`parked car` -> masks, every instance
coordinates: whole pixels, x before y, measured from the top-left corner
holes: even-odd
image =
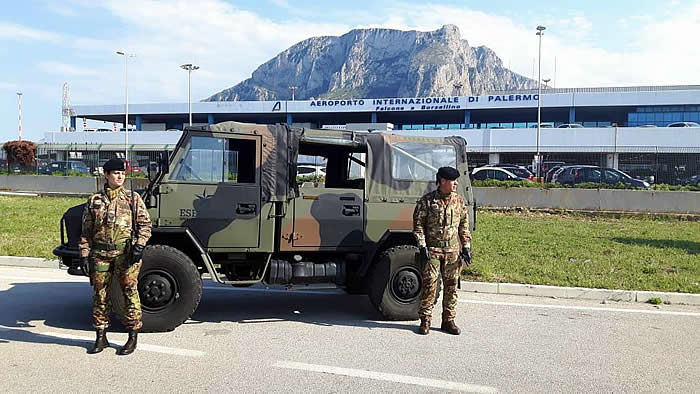
[[[529,180],[533,180],[534,176],[532,172],[531,172],[525,167],[520,165],[514,164],[488,164],[483,167],[496,167],[506,169],[514,174],[519,177],[528,179]]]
[[[74,160],[68,160],[66,161],[55,161],[50,163],[44,167],[40,167],[39,172],[41,174],[48,175],[56,173],[78,172],[80,173],[89,174],[90,170],[88,166],[84,163],[80,161]]]
[[[564,166],[555,172],[552,178],[552,182],[557,183],[571,185],[582,183],[603,183],[613,185],[620,183],[626,184],[635,187],[649,189],[650,185],[648,182],[630,177],[629,175],[621,171],[612,168],[608,168],[586,165],[572,165],[568,166]]]
[[[545,183],[551,183],[552,181],[553,176],[556,172],[559,169],[564,165],[555,165],[548,169],[545,173]]]
[[[554,128],[554,125],[551,123],[540,123],[540,128]],[[537,125],[531,125],[530,128],[537,128]]]
[[[696,122],[691,122],[686,121],[682,122],[676,122],[668,124],[667,127],[700,127],[700,124]]]
[[[297,177],[304,176],[311,176],[324,177],[326,174],[326,167],[318,165],[308,164],[297,164]]]
[[[683,185],[687,185],[696,186],[700,187],[700,174],[696,175],[695,175],[685,178],[679,179],[679,184]]]
[[[528,178],[520,177],[515,174],[508,169],[497,167],[478,167],[480,168],[475,168],[472,172],[471,178],[474,180],[488,180],[511,181],[530,181]]]
[[[562,124],[556,127],[559,128],[583,128],[583,126],[579,124],[573,123],[568,123],[566,124]]]

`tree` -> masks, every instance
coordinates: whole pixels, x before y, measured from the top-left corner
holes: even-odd
[[[37,148],[36,144],[30,141],[8,141],[2,147],[5,151],[7,155],[7,165],[18,164],[25,167],[33,167],[35,164],[35,156]]]

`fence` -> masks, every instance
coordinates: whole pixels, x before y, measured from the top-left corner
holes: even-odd
[[[608,146],[571,148],[544,146],[541,152],[543,159],[543,174],[554,165],[562,162],[568,165],[592,165],[619,169],[633,177],[652,183],[659,183],[676,185],[694,182],[691,178],[696,175],[700,175],[700,147],[644,147],[641,153],[639,147],[618,146],[613,148]],[[115,157],[124,158],[125,150],[115,148],[103,149],[103,145],[72,144],[70,145],[39,145],[36,156],[36,163],[31,166],[23,166],[7,162],[6,158],[0,156],[1,174],[76,175],[101,175],[101,166],[108,160]],[[521,165],[532,169],[533,158],[536,151],[536,147],[524,147],[490,146],[487,154],[479,147],[469,146],[468,158],[470,169],[492,163],[504,163]],[[128,169],[131,175],[137,177],[146,177],[149,164],[157,162],[161,149],[148,149],[137,147],[129,151],[130,165]],[[165,148],[171,150],[175,147],[171,145]]]
[[[0,174],[17,174],[89,176],[102,174],[102,167],[105,162],[113,158],[125,158],[125,149],[102,149],[103,145],[91,144],[71,144],[60,146],[52,146],[38,145],[35,163],[28,166],[15,163],[8,163],[6,157],[0,157],[1,168]],[[127,170],[130,176],[146,178],[149,164],[157,163],[161,150],[148,150],[137,148],[128,151],[129,164]],[[173,149],[174,145],[168,148]]]
[[[546,147],[548,151],[541,151],[543,166],[543,174],[554,165],[562,163],[566,165],[589,165],[613,168],[620,170],[635,178],[641,179],[650,183],[678,185],[679,184],[695,184],[699,181],[690,179],[696,175],[700,175],[700,147],[680,147],[676,148],[662,147],[644,147],[645,152],[635,152],[639,147],[624,147],[618,146],[613,153],[606,147],[595,148],[585,147],[589,151],[575,152],[557,152],[550,147]],[[507,152],[509,147],[490,147],[495,151],[501,153],[492,153],[472,152],[468,153],[469,165],[471,169],[491,163],[515,164],[524,166],[531,170],[534,156],[536,151],[536,147],[518,147],[518,152]],[[479,150],[470,146],[468,150]],[[589,150],[599,150],[593,153]]]

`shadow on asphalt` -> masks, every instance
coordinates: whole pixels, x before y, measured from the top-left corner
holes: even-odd
[[[0,291],[0,304],[3,310],[0,314],[0,344],[16,341],[44,344],[57,344],[89,349],[91,342],[77,339],[66,339],[35,333],[25,329],[35,327],[35,321],[43,322],[45,326],[63,329],[85,331],[89,336],[94,334],[91,322],[91,289],[87,283],[65,282],[35,282],[33,283],[13,283],[11,289]]]
[[[649,246],[662,249],[679,249],[684,250],[689,254],[695,255],[700,253],[700,242],[681,240],[651,239],[636,238],[614,237],[613,241],[629,245],[644,246]]]
[[[289,291],[268,291],[226,288],[211,289],[212,283],[205,280],[202,299],[198,308],[188,325],[203,322],[237,322],[243,324],[274,324],[280,321],[291,321],[322,326],[346,326],[416,331],[417,325],[381,321],[382,317],[371,304],[367,296],[323,291],[312,294]],[[57,344],[89,349],[93,342],[77,339],[64,339],[25,330],[36,326],[36,322],[43,322],[43,326],[67,330],[84,331],[76,335],[94,336],[91,313],[92,299],[92,289],[87,283],[65,282],[34,282],[30,283],[13,283],[11,288],[0,292],[0,304],[2,308],[0,315],[0,349],[4,343],[20,341],[43,344]],[[127,332],[116,317],[112,315],[109,332]]]
[[[196,321],[185,324],[197,324],[197,322],[237,322],[243,324],[273,324],[280,321],[290,321],[323,326],[347,326],[373,328],[384,328],[415,331],[418,326],[410,323],[405,324],[383,321],[382,317],[371,304],[366,295],[349,295],[344,293],[319,291],[313,294],[288,291],[267,291],[239,289],[231,290],[222,286],[213,290],[211,282],[205,282],[202,299],[192,319]]]

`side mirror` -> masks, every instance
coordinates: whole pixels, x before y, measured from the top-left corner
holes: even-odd
[[[165,174],[169,173],[169,154],[167,150],[165,150],[160,152],[159,169],[163,174]]]
[[[158,163],[152,162],[150,162],[148,166],[148,177],[149,181],[153,181],[155,179],[158,172]]]

